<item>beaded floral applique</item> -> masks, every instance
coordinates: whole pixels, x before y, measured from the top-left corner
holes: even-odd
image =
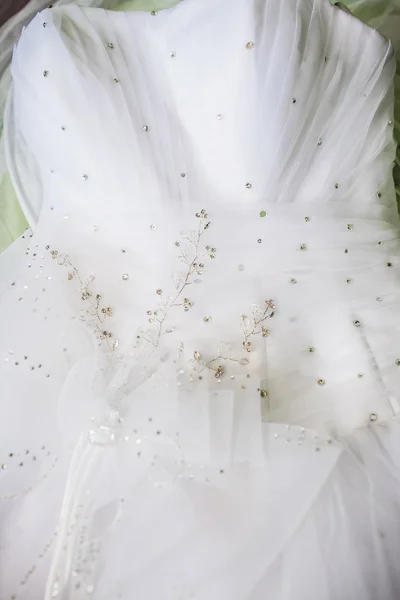
[[[78,290],[82,300],[87,304],[86,310],[82,310],[81,318],[95,334],[98,339],[107,346],[107,350],[115,350],[118,345],[118,340],[114,339],[113,335],[106,326],[106,321],[113,316],[113,309],[109,306],[102,306],[102,296],[98,293],[94,293],[91,289],[91,285],[96,277],[91,273],[87,279],[83,279],[68,255],[63,255],[56,250],[50,250],[52,258],[61,266],[68,267],[68,280],[78,283]]]

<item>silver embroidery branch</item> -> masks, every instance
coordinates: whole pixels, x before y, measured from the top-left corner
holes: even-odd
[[[254,306],[253,307],[251,320],[247,315],[242,315],[241,320],[241,326],[244,337],[243,346],[242,350],[238,353],[231,356],[223,356],[220,354],[211,360],[203,361],[199,352],[195,351],[192,363],[194,370],[201,373],[207,369],[214,371],[214,375],[218,379],[225,374],[225,369],[222,362],[234,362],[239,364],[245,366],[249,363],[249,359],[245,356],[252,351],[252,339],[258,336],[267,337],[269,332],[264,325],[265,321],[274,316],[275,306],[272,300],[267,300],[264,307]]]
[[[151,310],[147,311],[148,318],[149,323],[158,325],[156,331],[153,337],[151,331],[145,331],[139,337],[149,343],[155,349],[158,347],[162,336],[164,332],[164,327],[170,312],[171,308],[182,307],[186,313],[194,305],[193,301],[185,295],[187,288],[194,283],[193,277],[203,274],[203,270],[205,266],[203,260],[207,258],[216,258],[216,248],[207,245],[203,251],[201,249],[201,242],[205,231],[210,227],[211,223],[208,221],[204,223],[209,217],[204,209],[195,215],[199,220],[199,224],[197,230],[190,232],[185,238],[189,247],[182,247],[179,241],[175,242],[175,245],[180,248],[180,253],[179,258],[187,267],[187,273],[178,279],[175,286],[176,290],[175,294],[170,296],[168,300],[163,300],[159,307],[153,311]],[[158,289],[156,293],[163,298],[163,290]]]
[[[109,306],[105,307],[101,307],[101,302],[102,298],[100,294],[93,294],[90,287],[96,277],[92,274],[85,280],[83,280],[78,270],[73,264],[69,256],[60,254],[58,250],[51,250],[50,252],[53,259],[57,261],[57,264],[68,268],[68,281],[75,280],[78,284],[78,290],[83,301],[87,302],[87,306],[85,314],[82,318],[93,331],[100,340],[106,342],[107,346],[110,350],[114,350],[118,344],[118,340],[112,341],[113,334],[104,327],[106,320],[113,315],[113,309]]]

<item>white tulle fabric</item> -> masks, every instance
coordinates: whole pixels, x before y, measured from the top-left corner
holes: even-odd
[[[42,201],[40,223],[1,256],[0,470],[0,595],[2,599],[160,598],[171,600],[354,600],[397,600],[400,592],[400,579],[396,563],[400,548],[398,393],[400,380],[399,261],[398,221],[391,173],[394,150],[392,119],[394,62],[389,44],[381,35],[324,1],[185,0],[174,8],[154,14],[113,12],[95,8],[59,7],[41,12],[24,32],[14,54],[12,113],[17,157],[25,151],[36,158],[35,172],[19,164],[21,181],[30,175]]]

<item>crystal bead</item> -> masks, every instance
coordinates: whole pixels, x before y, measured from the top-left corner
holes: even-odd
[[[125,272],[122,276],[122,278],[125,282],[126,281],[129,279],[129,275],[126,273]]]
[[[325,380],[323,379],[319,379],[317,383],[318,383],[319,386],[324,386],[325,384]]]
[[[114,49],[114,44],[110,42],[109,41],[108,46],[110,49]]]
[[[250,41],[246,43],[246,48],[249,49],[253,49],[255,45],[253,41]]]
[[[307,244],[303,243],[302,245],[301,243],[300,250],[304,251],[308,249]]]
[[[396,359],[395,364],[398,366],[400,366],[400,359]]]
[[[355,320],[354,319],[353,324],[355,327],[360,327],[361,324],[359,320]]]
[[[148,132],[149,130],[149,126],[147,125],[143,125],[143,126],[142,128],[144,132]]]
[[[266,214],[267,214],[265,210],[263,210],[258,214],[260,214],[260,218],[261,216],[262,218],[266,216]]]
[[[251,189],[252,188],[252,184],[249,182],[248,181],[245,185],[247,189]]]
[[[48,70],[44,70],[43,72],[43,76],[46,77],[48,76],[49,72]]]
[[[205,316],[203,319],[203,321],[207,323],[211,322],[211,320],[212,320],[210,316]]]
[[[369,421],[372,422],[376,422],[378,418],[377,414],[375,413],[371,413],[369,416]]]

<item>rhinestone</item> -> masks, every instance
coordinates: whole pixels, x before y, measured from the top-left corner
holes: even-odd
[[[47,23],[45,22],[43,22],[43,27],[46,28],[47,27]]]
[[[153,232],[156,228],[156,226],[152,224],[151,226],[150,224],[150,228]]]
[[[156,291],[157,295],[162,295],[163,292],[162,289],[157,289]]]
[[[197,361],[199,361],[201,357],[200,353],[196,351],[194,353],[194,359]]]
[[[308,249],[307,244],[303,243],[302,245],[301,243],[300,250],[304,251]]]
[[[257,243],[261,244],[262,243],[262,239],[260,237],[257,241]]]
[[[242,264],[241,263],[238,267],[238,270],[242,272],[243,271],[245,270],[245,266]]]
[[[350,278],[346,278],[346,283],[350,284],[352,281],[352,279]]]
[[[181,175],[182,178],[185,178],[186,177],[186,173],[182,172]]]
[[[117,84],[118,82],[119,84],[119,80],[116,76],[113,80],[113,82]]]
[[[322,145],[322,139],[319,139],[317,145],[320,146]]]
[[[49,72],[48,70],[44,70],[43,72],[43,76],[46,77],[48,76]]]
[[[84,181],[87,181],[88,179],[88,175],[87,174],[83,174],[82,177]]]
[[[309,222],[310,221],[310,217],[306,216],[305,218],[305,222]]]
[[[255,44],[253,43],[255,42],[250,41],[246,43],[246,48],[249,49],[253,49]]]
[[[125,248],[121,248],[121,253],[126,253],[126,249]]]
[[[346,247],[344,250],[345,255],[346,254],[348,254],[348,250]]]
[[[173,50],[170,54],[171,59],[172,58],[175,58],[176,56],[176,52],[174,51]]]
[[[129,275],[126,273],[125,272],[122,276],[122,279],[125,281],[129,279]]]
[[[378,417],[376,413],[371,413],[369,416],[369,420],[370,422],[374,422],[377,421]]]
[[[220,114],[217,114],[217,118],[218,120],[222,120],[223,117],[222,114],[218,113]]]
[[[66,130],[66,127],[65,126],[61,126],[61,130],[64,131]]]
[[[381,297],[377,297],[376,300],[377,302],[381,302],[382,300],[382,298]]]
[[[319,379],[317,383],[318,383],[319,386],[324,386],[325,384],[325,380],[323,379]]]
[[[290,281],[291,284],[296,284],[297,282],[298,281],[294,278],[293,277]]]
[[[359,320],[355,320],[354,319],[353,324],[355,327],[360,327],[361,324]]]
[[[351,231],[352,229],[353,231],[354,226],[353,224],[347,224],[347,230]]]
[[[152,10],[150,14],[152,15],[150,16],[156,16],[158,13],[158,11],[154,10]]]
[[[203,321],[207,323],[211,322],[212,318],[211,320],[211,316],[205,316],[203,319]]]
[[[294,105],[297,101],[296,98],[292,98],[292,102]]]
[[[357,376],[360,380],[361,379],[364,377],[364,374],[362,373],[358,373]]]
[[[335,189],[338,189],[339,188],[339,184],[337,183],[334,184]]]
[[[147,125],[143,125],[143,126],[142,128],[144,132],[148,132],[149,130],[149,126]]]
[[[400,359],[396,359],[395,364],[398,366],[400,366]]]
[[[268,396],[268,391],[264,389],[260,390],[260,395],[263,399],[264,398]]]
[[[310,353],[314,353],[316,351],[315,347],[309,347],[309,351]]]
[[[389,126],[393,125],[393,121],[391,118],[388,122]]]
[[[382,193],[380,192],[379,191],[376,195],[379,200],[382,196]]]
[[[247,189],[251,189],[252,188],[252,184],[249,182],[248,181],[245,185]]]
[[[7,464],[5,463],[1,465],[1,469],[3,470],[7,469]]]
[[[266,214],[267,214],[265,210],[263,210],[258,214],[260,214],[260,218],[261,216],[262,218],[266,216]]]
[[[214,375],[217,379],[222,376],[223,376],[225,372],[223,366],[218,366],[217,370],[215,371],[215,375]]]
[[[390,262],[387,262],[386,265],[387,267],[391,267],[394,265]]]
[[[114,49],[114,44],[110,42],[109,41],[108,46],[110,49]]]

